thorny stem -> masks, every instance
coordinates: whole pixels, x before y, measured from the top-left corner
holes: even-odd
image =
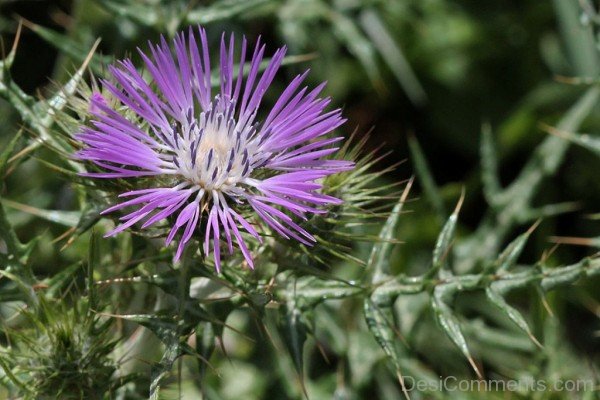
[[[324,286],[311,290],[302,290],[292,293],[283,286],[274,290],[274,300],[283,303],[289,300],[290,295],[301,298],[309,304],[329,299],[338,299],[351,297],[370,292],[372,298],[380,302],[394,299],[400,295],[415,294],[431,290],[439,285],[446,285],[455,287],[457,291],[468,291],[484,289],[492,283],[499,282],[504,291],[508,291],[530,285],[536,285],[547,291],[576,282],[579,278],[600,275],[600,258],[587,258],[575,264],[556,268],[549,268],[537,265],[518,272],[470,274],[451,276],[441,280],[436,278],[398,276],[370,289],[365,287],[348,283],[344,286],[340,286],[340,282],[335,282],[336,286],[328,288]]]

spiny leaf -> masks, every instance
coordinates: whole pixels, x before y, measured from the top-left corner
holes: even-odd
[[[544,142],[537,147],[532,156],[517,178],[505,191],[502,195],[512,200],[504,212],[517,215],[527,209],[539,185],[544,177],[553,173],[557,169],[564,157],[564,154],[568,146],[562,139],[555,137],[548,137]],[[579,100],[576,104],[571,107],[558,124],[557,129],[564,131],[570,131],[574,130],[581,124],[597,103],[600,96],[600,88],[590,88]]]
[[[506,248],[500,255],[496,261],[495,265],[497,272],[503,272],[508,270],[514,266],[518,258],[521,254],[528,240],[532,233],[541,221],[538,221],[527,231],[519,236],[509,244]]]
[[[465,194],[464,193],[464,189],[454,211],[447,221],[439,235],[433,252],[433,270],[437,271],[441,271],[453,241],[459,213],[463,203]]]
[[[71,230],[72,234],[68,240],[63,247],[63,249],[67,247],[72,243],[79,237],[93,226],[99,221],[101,217],[100,213],[105,207],[101,205],[93,203],[87,203],[80,214],[79,220],[76,224],[75,228]]]
[[[460,328],[459,321],[447,303],[457,290],[454,285],[440,284],[435,287],[431,301],[432,308],[437,321],[443,330],[451,340],[459,349],[467,359],[479,378],[484,379],[482,374],[470,353],[466,340]]]
[[[67,153],[72,153],[72,147],[68,144],[55,132],[49,129],[55,121],[58,114],[67,106],[69,97],[73,96],[76,92],[87,68],[100,42],[98,39],[88,53],[82,64],[69,80],[69,81],[59,88],[53,96],[46,100],[41,100],[32,105],[31,110],[32,118],[28,122],[37,132],[41,138],[30,145],[31,150],[46,142],[55,147]],[[70,159],[67,159],[68,164],[76,171],[83,172],[84,168],[82,164]]]
[[[12,63],[2,62],[2,73],[0,77],[0,96],[8,100],[17,111],[25,123],[33,129],[38,136],[38,138],[20,153],[26,154],[38,148],[43,144],[51,145],[70,152],[71,148],[64,143],[59,137],[51,132],[49,128],[54,122],[56,114],[62,110],[67,105],[67,97],[74,94],[78,84],[82,79],[88,62],[90,61],[98,42],[96,43],[81,66],[71,79],[56,94],[47,101],[43,100],[37,101],[31,96],[27,95],[10,77],[10,73],[8,69]],[[81,170],[82,166],[69,159],[68,162],[77,170]],[[13,47],[13,52],[16,48],[17,38]]]
[[[14,384],[18,387],[25,393],[32,395],[34,394],[31,389],[27,384],[23,382],[14,374],[12,370],[6,362],[4,356],[0,354],[0,367],[13,384]]]
[[[87,276],[87,288],[90,306],[92,310],[95,310],[97,306],[96,297],[96,288],[94,284],[94,271],[99,269],[101,266],[101,237],[96,231],[92,231],[90,238],[88,255]]]
[[[540,343],[535,337],[532,333],[525,319],[520,312],[508,304],[499,292],[494,289],[494,283],[486,288],[486,295],[490,302],[496,306],[506,315],[522,330],[523,330],[536,345],[541,348],[543,347]]]
[[[12,201],[7,199],[1,199],[2,203],[7,206],[52,222],[69,227],[73,227],[77,226],[81,213],[77,211],[50,210],[42,209]]]
[[[22,30],[22,24],[23,23],[19,22],[13,43],[13,45],[9,53],[0,63],[0,81],[3,82],[9,72],[10,68],[11,68],[15,58],[17,49],[21,34]],[[0,83],[0,87],[2,87],[2,83]]]
[[[290,353],[297,373],[299,376],[302,383],[304,380],[304,374],[303,370],[304,366],[303,359],[303,348],[308,336],[308,330],[305,324],[302,320],[302,315],[296,304],[295,300],[291,299],[286,305],[285,310],[285,315],[282,322],[285,324],[284,338],[284,342]]]
[[[569,141],[589,150],[596,154],[598,156],[600,156],[600,137],[584,133],[576,133],[557,129],[553,127],[549,126],[544,126],[545,130],[554,135]]]
[[[404,394],[408,398],[406,387],[403,380],[400,372],[403,364],[401,360],[407,356],[406,349],[402,346],[394,326],[393,319],[393,312],[391,304],[376,304],[371,298],[366,298],[363,304],[363,309],[366,322],[369,329],[380,346],[392,361],[399,376],[399,380],[401,384]]]
[[[482,168],[482,175],[483,191],[488,203],[493,206],[497,204],[498,200],[497,196],[501,191],[501,187],[499,179],[497,154],[492,132],[491,125],[487,123],[482,126],[481,135],[480,156]]]
[[[295,297],[300,304],[298,305],[303,309],[309,309],[326,300],[346,298],[363,292],[364,288],[352,282],[346,282],[339,280],[327,280],[318,278],[314,276],[298,277],[292,292],[287,287],[282,291],[277,291],[274,296],[288,302],[291,297]]]
[[[414,135],[409,135],[408,140],[409,150],[411,154],[411,159],[420,183],[423,187],[426,198],[431,204],[435,210],[437,215],[440,220],[445,220],[447,214],[440,191],[436,184],[424,154],[418,141]]]
[[[585,259],[579,263],[570,266],[559,268],[547,268],[543,269],[543,278],[541,281],[541,286],[544,291],[548,291],[555,288],[571,284],[579,280],[582,276],[598,274],[600,270],[597,265],[588,271],[586,271],[591,263],[590,259]]]
[[[571,245],[588,246],[598,248],[600,248],[600,237],[594,237],[590,238],[582,237],[569,237],[553,236],[548,239],[554,243]]]
[[[359,61],[362,65],[369,78],[375,87],[382,89],[382,84],[379,69],[376,62],[376,52],[369,39],[367,39],[355,23],[353,19],[341,13],[331,9],[329,13],[327,14],[331,21],[332,28],[335,35],[345,44],[348,49]]]
[[[361,25],[381,55],[383,59],[388,65],[410,99],[416,105],[422,106],[428,99],[424,90],[398,44],[396,43],[382,22],[380,17],[373,9],[365,9],[360,16]]]
[[[284,387],[288,398],[299,398],[303,395],[308,399],[308,395],[303,377],[298,374],[291,352],[286,350],[285,338],[282,337],[282,332],[280,328],[281,324],[281,314],[278,310],[271,308],[266,308],[264,315],[264,329],[268,339],[272,345],[272,349],[275,353],[276,367],[275,371],[282,375],[284,383]]]
[[[501,209],[493,210],[485,217],[475,233],[468,239],[458,244],[455,254],[465,255],[456,260],[455,269],[462,272],[471,271],[479,262],[491,260],[497,252],[499,247],[506,236],[514,226],[530,217],[531,203],[543,179],[554,173],[562,161],[569,143],[557,137],[548,137],[536,148],[531,157],[516,179],[504,190],[499,195],[499,204],[506,204]],[[600,88],[592,87],[586,91],[561,119],[558,125],[558,129],[569,131],[575,131],[595,107],[600,97]]]
[[[411,357],[401,335],[394,322],[393,303],[391,299],[381,299],[365,298],[363,305],[363,310],[368,329],[384,352],[392,361],[396,370],[398,380],[403,390],[405,397],[409,399],[407,388],[402,375],[402,371],[412,378],[428,382],[433,388],[437,377],[417,360]],[[432,391],[427,394],[435,398],[443,398],[443,394]]]
[[[532,220],[541,219],[550,217],[574,211],[580,208],[582,206],[576,202],[561,202],[563,203],[550,204],[542,206],[538,208],[531,208],[522,213],[519,217],[519,222],[528,222]]]
[[[581,23],[581,11],[580,2],[574,2],[558,0],[553,1],[562,35],[565,39],[570,60],[575,69],[576,75],[587,77],[597,77],[600,72],[600,59],[597,48],[594,30],[591,24],[585,24]]]
[[[19,130],[6,146],[0,155],[0,178],[3,179],[8,169],[8,162],[12,154],[20,140],[22,134],[22,130]]]
[[[1,200],[0,203],[0,269],[16,272],[23,276],[25,276],[33,283],[33,275],[30,269],[26,265],[26,260],[21,259],[26,256],[31,249],[33,242],[28,245],[21,244],[13,228],[7,218]],[[20,139],[21,131],[18,132],[7,145],[0,154],[0,177],[4,177],[7,171],[9,158],[16,147]]]
[[[230,19],[243,14],[249,11],[253,11],[262,6],[275,3],[275,0],[223,0],[212,3],[211,5],[204,7],[196,7],[186,15],[186,22],[190,24],[207,24],[223,20]]]
[[[157,25],[160,19],[159,16],[158,7],[147,4],[143,4],[143,2],[135,3],[127,2],[123,2],[116,0],[105,0],[105,1],[99,3],[111,11],[120,16],[127,17],[145,26],[153,26]]]
[[[89,50],[78,42],[74,40],[67,35],[62,34],[34,23],[25,19],[22,19],[24,25],[36,33],[39,37],[59,50],[64,54],[66,54],[73,58],[77,62],[86,64],[85,60],[89,57]],[[112,58],[107,56],[96,55],[89,64],[93,72],[97,74],[101,74],[103,68],[103,64],[111,63]],[[97,43],[93,46],[96,47]]]
[[[153,366],[151,373],[150,396],[150,400],[159,400],[161,381],[171,370],[175,361],[184,354],[183,348],[179,338],[173,335],[166,343],[163,355],[159,363]]]
[[[370,276],[370,281],[375,283],[380,281],[390,274],[389,267],[389,254],[393,245],[391,242],[395,235],[396,227],[399,219],[400,213],[405,203],[413,183],[413,178],[407,184],[398,202],[394,207],[390,215],[384,224],[379,235],[379,241],[374,245],[369,258],[366,269],[368,272],[367,280]]]
[[[368,298],[364,300],[363,309],[367,325],[374,337],[384,351],[392,360],[397,368],[400,369],[400,359],[406,356],[406,350],[400,346],[400,341],[398,336],[395,332],[395,328],[393,322],[393,312],[391,306],[383,304],[376,304],[372,299]]]
[[[214,351],[216,338],[215,331],[213,328],[213,324],[209,322],[201,322],[197,327],[195,332],[196,344],[196,352],[203,358],[198,358],[198,364],[200,376],[200,381],[202,381],[206,373],[208,364],[205,360],[209,360]]]
[[[48,298],[52,298],[60,294],[60,291],[69,283],[73,282],[73,276],[82,268],[82,264],[79,261],[63,269],[45,280],[44,283],[47,287],[45,290],[45,296]]]
[[[30,305],[37,306],[39,302],[38,298],[31,283],[31,279],[27,280],[23,278],[15,273],[10,272],[7,268],[3,270],[0,270],[0,278],[7,278],[16,284],[16,287],[24,294]]]

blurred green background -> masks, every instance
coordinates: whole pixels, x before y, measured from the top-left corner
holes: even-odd
[[[274,85],[278,90],[298,72],[311,68],[310,83],[329,82],[325,91],[349,120],[341,130],[348,136],[357,128],[361,137],[372,129],[367,147],[390,153],[378,168],[405,161],[379,183],[404,180],[417,173],[416,187],[411,194],[410,213],[402,215],[397,236],[403,243],[393,253],[393,268],[395,272],[422,273],[446,216],[453,208],[463,187],[467,196],[460,215],[459,238],[481,240],[476,231],[490,210],[481,181],[482,166],[481,147],[482,130],[491,133],[499,162],[499,183],[507,187],[519,174],[536,147],[549,137],[546,127],[555,125],[590,86],[598,85],[599,60],[596,24],[576,0],[492,0],[249,0],[239,1],[82,0],[78,1],[0,0],[0,26],[5,54],[11,48],[19,18],[26,20],[12,69],[12,78],[29,95],[48,96],[78,68],[97,38],[103,39],[92,67],[101,69],[101,62],[131,55],[137,63],[136,45],[146,50],[146,42],[198,23],[205,26],[215,47],[222,31],[234,31],[253,40],[261,34],[271,54],[278,46],[287,45],[293,62],[284,68]],[[547,210],[520,260],[524,265],[534,263],[562,237],[592,238],[599,235],[600,221],[592,214],[600,212],[600,156],[589,149],[571,145],[560,164],[533,194],[532,209],[551,204],[568,203],[559,215]],[[552,294],[558,343],[565,343],[568,354],[559,356],[574,373],[598,375],[600,298],[597,278]],[[57,157],[42,150],[5,179],[0,190],[0,197],[41,209],[74,210],[76,202],[71,184],[36,160]],[[280,389],[262,369],[261,353],[238,344],[232,355],[236,369],[220,363],[221,377],[211,377],[215,398],[264,398]],[[35,271],[42,276],[56,274],[56,268],[82,259],[87,242],[77,243],[63,251],[51,241],[65,231],[63,226],[37,218],[12,204],[9,215],[22,241],[41,235],[39,250],[32,261]],[[418,358],[441,374],[468,370],[459,353],[454,353],[447,342],[437,355],[448,360],[430,359],[423,349],[439,336],[421,330],[413,335]],[[313,398],[326,394],[345,365],[334,357],[329,365],[313,353],[311,381],[327,381]],[[10,103],[0,99],[0,147],[22,126],[19,115]],[[562,244],[552,254],[552,264],[568,264],[595,253],[597,247]],[[358,386],[356,397],[371,396],[393,399],[399,390],[371,376]],[[506,357],[490,363],[490,369],[503,373],[497,365],[516,363],[505,368],[516,371],[546,368],[527,356],[529,349],[517,358]],[[515,298],[520,307],[529,311],[539,327],[544,325],[540,304],[524,289]],[[515,220],[498,239],[500,248],[529,227],[532,222]],[[600,116],[597,106],[575,131],[595,134],[600,127]],[[477,315],[477,295],[460,300],[466,317]],[[246,327],[248,315],[238,312],[231,323]],[[348,340],[366,340],[358,330]],[[430,174],[425,174],[419,155],[425,158]],[[474,347],[486,353],[485,341]],[[428,176],[433,192],[424,190]],[[244,342],[246,347],[263,346]]]

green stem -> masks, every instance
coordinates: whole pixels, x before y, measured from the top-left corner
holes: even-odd
[[[510,272],[499,274],[493,273],[469,274],[453,276],[441,280],[436,278],[398,276],[371,289],[371,298],[383,301],[394,299],[400,295],[415,294],[430,290],[438,285],[454,286],[458,291],[482,290],[495,282],[501,291],[506,292],[533,284],[538,285],[545,291],[549,291],[564,286],[575,283],[579,278],[600,275],[600,258],[587,258],[575,264],[556,268],[532,267],[524,271]],[[274,298],[278,301],[284,302],[289,300],[290,296],[303,299],[306,305],[312,305],[330,299],[339,299],[360,296],[369,291],[366,287],[339,282],[327,288],[327,283],[311,277],[311,284],[291,294],[287,288],[277,289],[274,293]],[[267,286],[257,290],[266,290]]]

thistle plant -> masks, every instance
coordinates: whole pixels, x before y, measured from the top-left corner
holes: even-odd
[[[570,142],[598,151],[593,133],[600,125],[596,117],[600,66],[596,34],[598,9],[590,1],[553,3],[558,27],[540,40],[545,66],[559,79],[535,76],[515,33],[490,33],[515,15],[491,10],[482,24],[473,4],[416,1],[217,0],[199,4],[177,1],[75,0],[65,33],[29,21],[16,27],[15,44],[0,64],[0,110],[20,122],[0,127],[0,195],[0,398],[132,399],[337,398],[428,399],[524,397],[594,398],[598,388],[596,340],[597,281],[600,270],[598,254],[548,242],[598,244],[564,231],[594,231],[583,215],[595,195],[562,188],[585,179],[585,188],[594,188],[594,177],[575,168],[588,154]],[[481,128],[479,139],[463,138],[488,117],[476,107],[460,111],[472,91],[484,110],[491,92],[479,75],[481,43],[502,43],[511,38],[510,62],[536,84],[516,107],[495,85],[494,106],[502,105]],[[59,51],[52,84],[36,97],[22,86],[20,51],[34,33]],[[409,163],[402,165],[404,117],[413,122],[427,116],[408,140]],[[477,153],[481,163],[472,171],[454,165],[458,153]],[[487,46],[483,59],[503,60],[502,46]],[[481,385],[491,382],[522,384],[504,393]],[[376,117],[387,121],[371,130],[354,122]],[[579,390],[557,390],[559,382],[582,382]],[[443,382],[472,382],[467,391]],[[552,10],[548,4],[524,1],[535,9]],[[526,25],[528,38],[543,34]],[[460,183],[447,180],[459,171]]]
[[[242,43],[238,73],[234,69],[234,36],[226,43],[223,33],[220,52],[220,92],[211,95],[211,72],[208,44],[204,28],[199,28],[200,47],[191,27],[188,34],[179,33],[173,43],[176,59],[172,58],[167,41],[151,48],[154,60],[141,53],[156,89],[148,84],[128,59],[108,69],[117,84],[102,82],[119,103],[111,107],[106,99],[99,94],[91,97],[92,127],[83,129],[77,138],[87,146],[76,154],[78,159],[92,161],[107,172],[88,172],[84,176],[110,179],[152,177],[154,186],[122,193],[120,197],[132,198],[102,212],[108,213],[133,205],[141,208],[121,218],[123,222],[108,235],[114,235],[146,218],[144,228],[174,215],[175,222],[166,240],[168,246],[179,230],[183,231],[174,259],[179,260],[186,245],[201,224],[204,238],[204,254],[208,256],[211,239],[216,271],[221,269],[220,245],[222,232],[231,254],[235,239],[250,268],[254,268],[252,257],[240,232],[241,228],[259,240],[259,233],[242,214],[248,214],[241,207],[246,206],[271,229],[284,237],[309,245],[315,241],[314,237],[278,208],[283,208],[297,217],[306,219],[306,213],[323,213],[316,206],[339,203],[339,199],[322,194],[320,180],[331,174],[353,168],[350,161],[323,159],[338,149],[330,146],[343,138],[325,136],[343,123],[339,110],[324,111],[330,100],[317,98],[324,85],[313,90],[299,89],[306,74],[298,75],[288,86],[261,122],[257,115],[261,102],[285,55],[285,47],[276,51],[262,75],[257,75],[266,47],[257,42],[251,58],[247,79],[243,79],[247,47],[245,38]],[[118,112],[123,107],[136,113],[132,122]]]

